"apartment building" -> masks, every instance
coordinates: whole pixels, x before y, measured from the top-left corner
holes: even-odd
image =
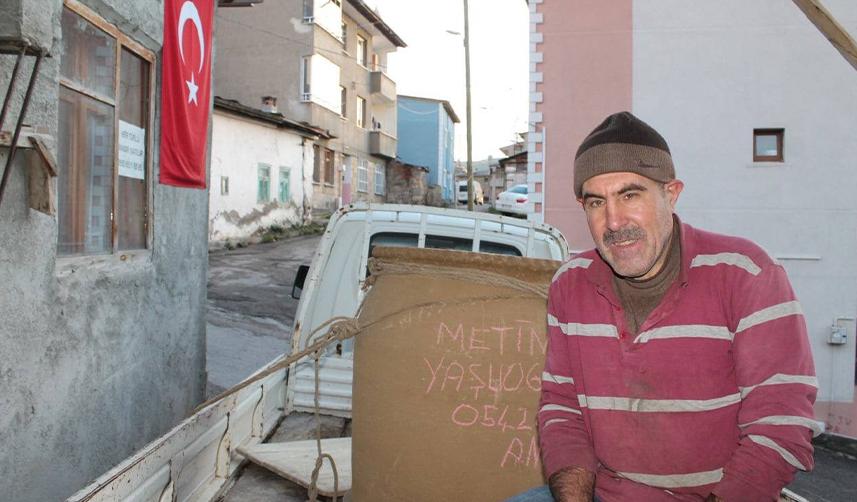
[[[401,139],[398,145],[398,156],[401,161],[412,165],[423,166],[429,169],[428,181],[429,187],[435,187],[445,202],[449,204],[454,203],[454,128],[459,119],[449,102],[445,100],[399,95],[397,99],[398,117],[398,134]]]
[[[276,97],[280,112],[289,119],[310,124],[326,131],[330,138],[315,141],[312,175],[312,207],[321,210],[332,210],[356,200],[383,201],[386,189],[386,162],[396,157],[396,84],[386,73],[388,54],[405,45],[402,39],[371,9],[361,0],[285,0],[258,4],[250,8],[220,10],[217,15],[216,39],[215,95],[251,106],[260,106],[262,96]]]

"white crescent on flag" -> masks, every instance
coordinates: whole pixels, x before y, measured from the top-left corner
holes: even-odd
[[[205,45],[202,22],[197,8],[191,0],[186,0],[182,5],[177,25],[178,37],[178,43],[181,60],[185,64],[185,59],[183,51],[183,30],[186,23],[191,22],[196,29],[200,48],[200,53],[199,70],[201,73],[203,67],[205,55]],[[191,74],[191,79],[185,82],[189,90],[188,103],[198,104],[197,97],[198,85],[196,84],[193,71]]]

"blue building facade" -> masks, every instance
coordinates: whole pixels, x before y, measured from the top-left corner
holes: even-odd
[[[398,95],[397,100],[397,157],[403,162],[414,165],[423,166],[429,169],[428,182],[430,186],[439,186],[444,200],[452,203],[455,196],[454,167],[454,125],[460,121],[448,101],[417,97]]]

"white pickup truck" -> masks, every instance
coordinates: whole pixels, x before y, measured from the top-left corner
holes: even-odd
[[[313,362],[303,362],[276,371],[238,390],[206,404],[162,437],[158,438],[69,498],[71,502],[94,501],[137,501],[170,502],[221,500],[249,460],[265,465],[264,459],[254,455],[281,424],[288,426],[286,417],[294,412],[315,411],[315,372]],[[292,352],[297,353],[313,341],[307,336],[331,317],[355,315],[364,294],[363,289],[371,248],[377,245],[452,249],[560,260],[568,254],[568,246],[560,232],[549,226],[497,215],[417,206],[355,204],[339,210],[331,219],[310,266],[299,271],[292,296],[300,296],[294,327]],[[331,349],[321,360],[319,408],[322,414],[345,417],[351,414],[352,344],[347,341]],[[315,442],[303,445],[305,456],[315,462]],[[257,376],[283,360],[278,359],[257,371]]]

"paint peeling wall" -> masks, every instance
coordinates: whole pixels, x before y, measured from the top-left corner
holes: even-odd
[[[153,184],[153,247],[142,252],[80,258],[57,257],[57,219],[28,209],[25,169],[30,153],[20,152],[14,163],[0,213],[0,401],[0,499],[18,501],[45,501],[65,498],[187,415],[203,396],[205,381],[204,356],[204,310],[207,257],[207,191],[180,189]],[[20,0],[21,9],[3,12],[2,30],[11,25],[51,48],[53,57],[45,60],[25,122],[45,130],[55,157],[58,132],[58,76],[61,59],[60,0]],[[83,0],[84,4],[156,54],[161,48],[163,3],[126,0]],[[13,58],[1,57],[0,62],[0,88],[6,90]],[[13,100],[11,120],[15,120],[21,97]],[[0,147],[0,170],[5,163],[8,150]],[[151,133],[159,137],[157,112]],[[157,178],[157,148],[154,149],[154,171]]]
[[[313,161],[312,141],[286,129],[280,129],[261,123],[215,110],[213,117],[210,205],[209,226],[209,241],[244,240],[260,230],[276,225],[286,227],[303,222],[305,201],[309,209],[308,199],[312,195],[305,192],[305,180],[312,177]],[[259,199],[259,166],[268,166],[270,175],[268,197],[261,203]],[[288,169],[288,181],[289,191],[287,200],[279,200],[279,190],[281,178],[281,169]],[[222,178],[228,178],[228,193],[224,194],[222,190]]]

